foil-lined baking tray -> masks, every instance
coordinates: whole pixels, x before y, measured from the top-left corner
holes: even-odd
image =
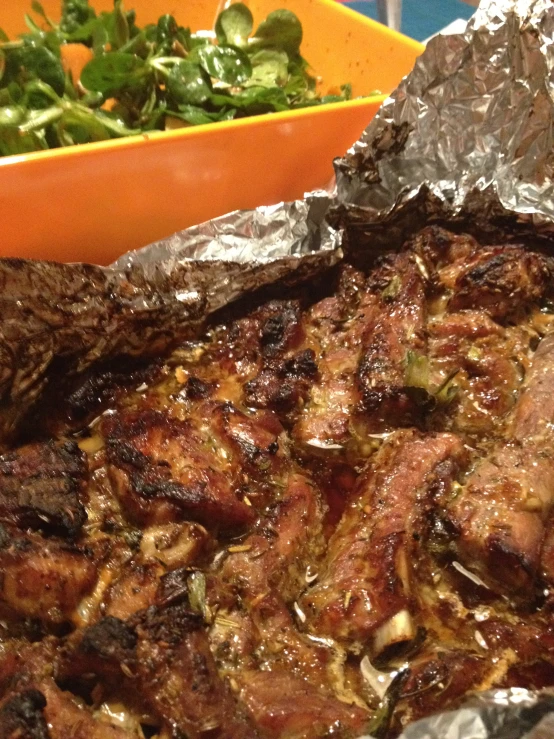
[[[490,238],[527,236],[550,241],[554,230],[553,133],[554,91],[554,5],[548,0],[489,0],[482,3],[463,34],[436,37],[351,150],[336,162],[337,188],[333,194],[313,193],[302,201],[234,213],[187,230],[121,258],[109,268],[0,259],[0,441],[6,441],[49,383],[51,373],[63,362],[64,372],[78,373],[98,360],[121,355],[158,354],[174,341],[194,333],[213,312],[241,296],[278,281],[288,284],[312,278],[348,255],[358,259],[378,249],[398,247],[408,233],[430,221],[446,221]],[[490,691],[473,697],[465,707],[416,722],[404,730],[403,739],[509,739],[517,737],[540,738],[554,735],[554,693],[514,689]]]

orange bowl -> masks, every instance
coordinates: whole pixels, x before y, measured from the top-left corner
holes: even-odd
[[[256,24],[275,8],[289,8],[299,16],[305,33],[301,51],[321,80],[323,91],[349,81],[356,97],[378,89],[385,95],[323,106],[165,132],[154,133],[26,155],[0,158],[0,217],[2,224],[0,255],[64,261],[87,261],[106,265],[126,251],[140,247],[186,227],[231,211],[302,197],[306,191],[325,186],[333,175],[332,162],[357,139],[389,92],[412,67],[423,46],[330,0],[249,0]],[[219,5],[202,0],[128,0],[127,7],[136,9],[138,24],[156,21],[165,12],[193,30],[212,29]],[[29,9],[31,0],[11,0],[0,7],[0,26],[11,36],[25,31],[23,16]],[[41,0],[48,15],[59,17],[60,0]],[[96,10],[111,10],[112,0],[92,0]]]

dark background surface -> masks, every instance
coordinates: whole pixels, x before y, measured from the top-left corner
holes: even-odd
[[[402,15],[402,25],[401,32],[417,40],[422,41],[428,38],[458,18],[469,19],[475,9],[460,0],[403,0]],[[344,4],[349,7],[373,19],[377,19],[376,0],[355,0]]]

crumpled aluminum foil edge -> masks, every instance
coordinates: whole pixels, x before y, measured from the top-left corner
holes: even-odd
[[[550,739],[554,734],[554,690],[532,691],[516,688],[485,691],[472,696],[462,708],[437,714],[410,724],[397,739]],[[373,739],[370,735],[359,739]]]
[[[341,233],[327,224],[325,217],[330,201],[326,192],[314,192],[304,200],[233,213],[194,227],[140,250],[125,255],[109,268],[83,264],[63,264],[13,259],[0,259],[0,442],[8,440],[48,384],[49,374],[62,359],[65,372],[81,372],[93,362],[119,355],[159,354],[168,345],[196,330],[210,314],[239,297],[279,281],[289,285],[304,280],[342,259]]]

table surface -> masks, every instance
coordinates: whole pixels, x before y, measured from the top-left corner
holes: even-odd
[[[458,18],[469,19],[475,9],[460,0],[403,0],[402,17],[402,32],[407,35],[417,40],[422,41],[428,38]],[[375,0],[353,0],[344,4],[349,7],[369,17],[376,19],[377,15]]]

